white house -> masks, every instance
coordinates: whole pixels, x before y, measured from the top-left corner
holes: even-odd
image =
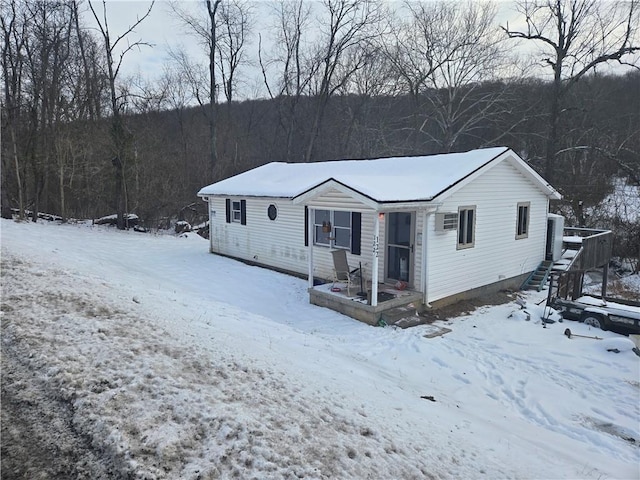
[[[378,286],[404,281],[411,291],[420,293],[424,304],[448,302],[490,288],[515,287],[544,260],[549,199],[560,199],[559,193],[508,147],[495,147],[466,152],[425,156],[301,163],[270,163],[202,188],[198,195],[209,203],[210,231],[210,251],[282,271],[308,276],[311,289],[315,279],[332,279],[333,270],[332,249],[345,249],[351,267],[362,265],[364,276],[371,285],[371,306],[376,307]]]

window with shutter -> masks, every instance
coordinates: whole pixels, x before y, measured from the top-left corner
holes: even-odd
[[[360,255],[361,231],[361,214],[357,212],[317,209],[313,211],[314,233],[313,241],[314,245],[347,250],[356,255]]]

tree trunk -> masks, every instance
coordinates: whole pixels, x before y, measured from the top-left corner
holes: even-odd
[[[20,173],[20,165],[18,152],[17,145],[17,141],[15,133],[15,129],[13,125],[10,128],[11,139],[12,143],[12,154],[13,158],[16,177],[16,182],[18,194],[18,214],[20,219],[25,219],[24,202],[24,193],[22,179]]]
[[[116,200],[117,222],[117,228],[122,230],[125,229],[125,221],[124,217],[125,213],[125,209],[123,195],[123,176],[122,174],[123,166],[120,158],[117,156],[112,159],[112,163],[114,167],[114,197]]]
[[[222,0],[215,0],[212,7],[211,0],[207,0],[207,7],[210,19],[210,50],[209,54],[210,86],[209,84],[210,92],[209,121],[210,133],[210,169],[211,181],[214,181],[216,177],[217,157],[217,139],[216,96],[215,65],[215,52],[217,39],[216,34],[216,24],[215,19],[217,10]]]
[[[1,194],[0,203],[0,218],[8,219],[12,219],[12,213],[9,195],[8,192],[8,181],[6,173],[1,176],[0,196]],[[5,173],[7,170],[6,161],[3,155],[2,162],[2,167]]]
[[[553,85],[549,117],[546,148],[545,169],[545,179],[552,184],[555,182],[555,168],[557,148],[558,131],[559,125],[560,107],[562,91],[560,72],[556,69]]]
[[[309,141],[306,152],[305,157],[305,162],[311,162],[313,159],[313,155],[316,141],[319,135],[320,130],[323,122],[325,109],[329,99],[328,95],[321,92],[318,98],[318,107],[315,114]]]

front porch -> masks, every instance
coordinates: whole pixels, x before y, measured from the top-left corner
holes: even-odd
[[[371,300],[372,288],[367,288],[367,294],[349,296],[346,288],[336,292],[332,291],[332,283],[327,283],[309,288],[310,303],[316,305],[331,309],[370,325],[378,325],[381,319],[390,324],[390,319],[397,320],[399,326],[406,326],[399,323],[403,316],[414,316],[421,310],[423,294],[419,292],[410,290],[398,290],[394,286],[383,284],[377,285],[377,303]]]

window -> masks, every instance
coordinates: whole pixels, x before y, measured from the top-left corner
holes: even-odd
[[[246,200],[236,200],[226,199],[226,223],[239,223],[246,226]]]
[[[459,249],[470,248],[474,246],[475,234],[474,236],[475,226],[475,206],[467,206],[463,207],[460,207],[458,211],[458,241],[457,248]]]
[[[335,211],[334,216],[333,228],[334,232],[334,246],[337,248],[350,249],[351,223],[351,212]]]
[[[232,204],[232,222],[235,222],[240,223],[241,221],[241,202],[239,201],[233,201]]]
[[[314,245],[350,250],[354,254],[360,254],[360,213],[343,211],[323,210],[318,209],[314,211]]]
[[[516,239],[528,238],[529,216],[530,206],[530,202],[521,202],[517,204],[517,220]]]
[[[327,210],[315,210],[314,215],[315,215],[314,222],[314,244],[321,245],[330,246],[331,242],[331,211]]]

